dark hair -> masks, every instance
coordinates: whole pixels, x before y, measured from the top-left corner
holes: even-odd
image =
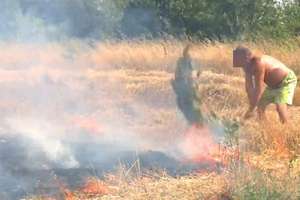
[[[241,53],[245,55],[251,55],[252,53],[250,49],[244,46],[240,45],[238,46],[234,49],[234,53]]]

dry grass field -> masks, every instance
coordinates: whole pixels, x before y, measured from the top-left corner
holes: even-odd
[[[186,146],[172,146],[186,140],[184,133],[190,129],[176,105],[175,96],[170,83],[174,76],[174,70],[187,42],[173,41],[132,41],[100,43],[92,46],[76,41],[63,44],[0,44],[0,88],[1,92],[0,111],[3,117],[0,123],[2,131],[7,128],[7,120],[17,116],[34,118],[40,116],[65,128],[61,135],[55,134],[55,138],[64,137],[76,137],[77,130],[85,130],[91,138],[116,137],[126,138],[128,133],[130,138],[136,139],[136,144],[140,150],[156,150],[169,152],[176,156],[173,149]],[[258,122],[256,118],[246,121],[241,118],[247,109],[247,103],[242,70],[232,68],[232,49],[239,43],[192,43],[191,52],[193,63],[201,72],[199,76],[199,89],[203,103],[203,109],[214,113],[225,128],[230,129],[232,125],[226,125],[226,121],[233,122],[239,125],[239,131],[223,133],[224,147],[214,158],[220,160],[224,165],[220,170],[200,170],[188,175],[175,177],[167,174],[163,169],[159,172],[142,172],[135,167],[129,168],[121,168],[113,174],[107,174],[104,178],[90,177],[86,185],[72,191],[67,188],[62,188],[61,197],[67,200],[126,199],[206,199],[216,200],[235,199],[300,199],[300,181],[300,107],[290,107],[290,125],[279,125],[275,109],[272,105],[267,111],[268,121]],[[300,51],[295,42],[294,46],[281,45],[267,42],[246,44],[259,52],[271,55],[283,61],[299,75],[300,71]],[[199,148],[209,141],[198,139]],[[27,199],[51,199],[42,197],[33,197]],[[17,123],[8,123],[12,126]],[[212,145],[207,147],[216,148]]]

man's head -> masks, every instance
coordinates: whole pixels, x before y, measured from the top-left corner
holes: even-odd
[[[246,47],[242,46],[238,46],[237,48],[233,50],[233,67],[246,67],[247,65],[250,61],[252,57],[252,53],[250,49]]]
[[[190,44],[186,44],[188,45],[184,48],[183,53],[183,58],[190,59],[191,58],[190,51],[192,47],[192,45]]]

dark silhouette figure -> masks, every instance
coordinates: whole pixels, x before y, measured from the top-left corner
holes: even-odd
[[[175,79],[171,82],[176,95],[177,104],[179,108],[182,112],[187,120],[191,125],[203,125],[203,115],[201,111],[201,100],[200,95],[198,91],[198,85],[193,76],[193,72],[194,70],[192,64],[192,60],[189,51],[191,46],[187,45],[183,51],[183,56],[178,59],[175,74]]]

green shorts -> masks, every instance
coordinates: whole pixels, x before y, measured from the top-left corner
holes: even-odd
[[[285,104],[292,105],[293,103],[293,99],[295,91],[295,89],[297,85],[297,78],[294,72],[291,70],[288,74],[283,80],[278,88],[275,89],[267,87],[264,92],[262,97],[259,103],[259,105],[263,105],[263,106],[267,105],[271,103],[280,104]]]

